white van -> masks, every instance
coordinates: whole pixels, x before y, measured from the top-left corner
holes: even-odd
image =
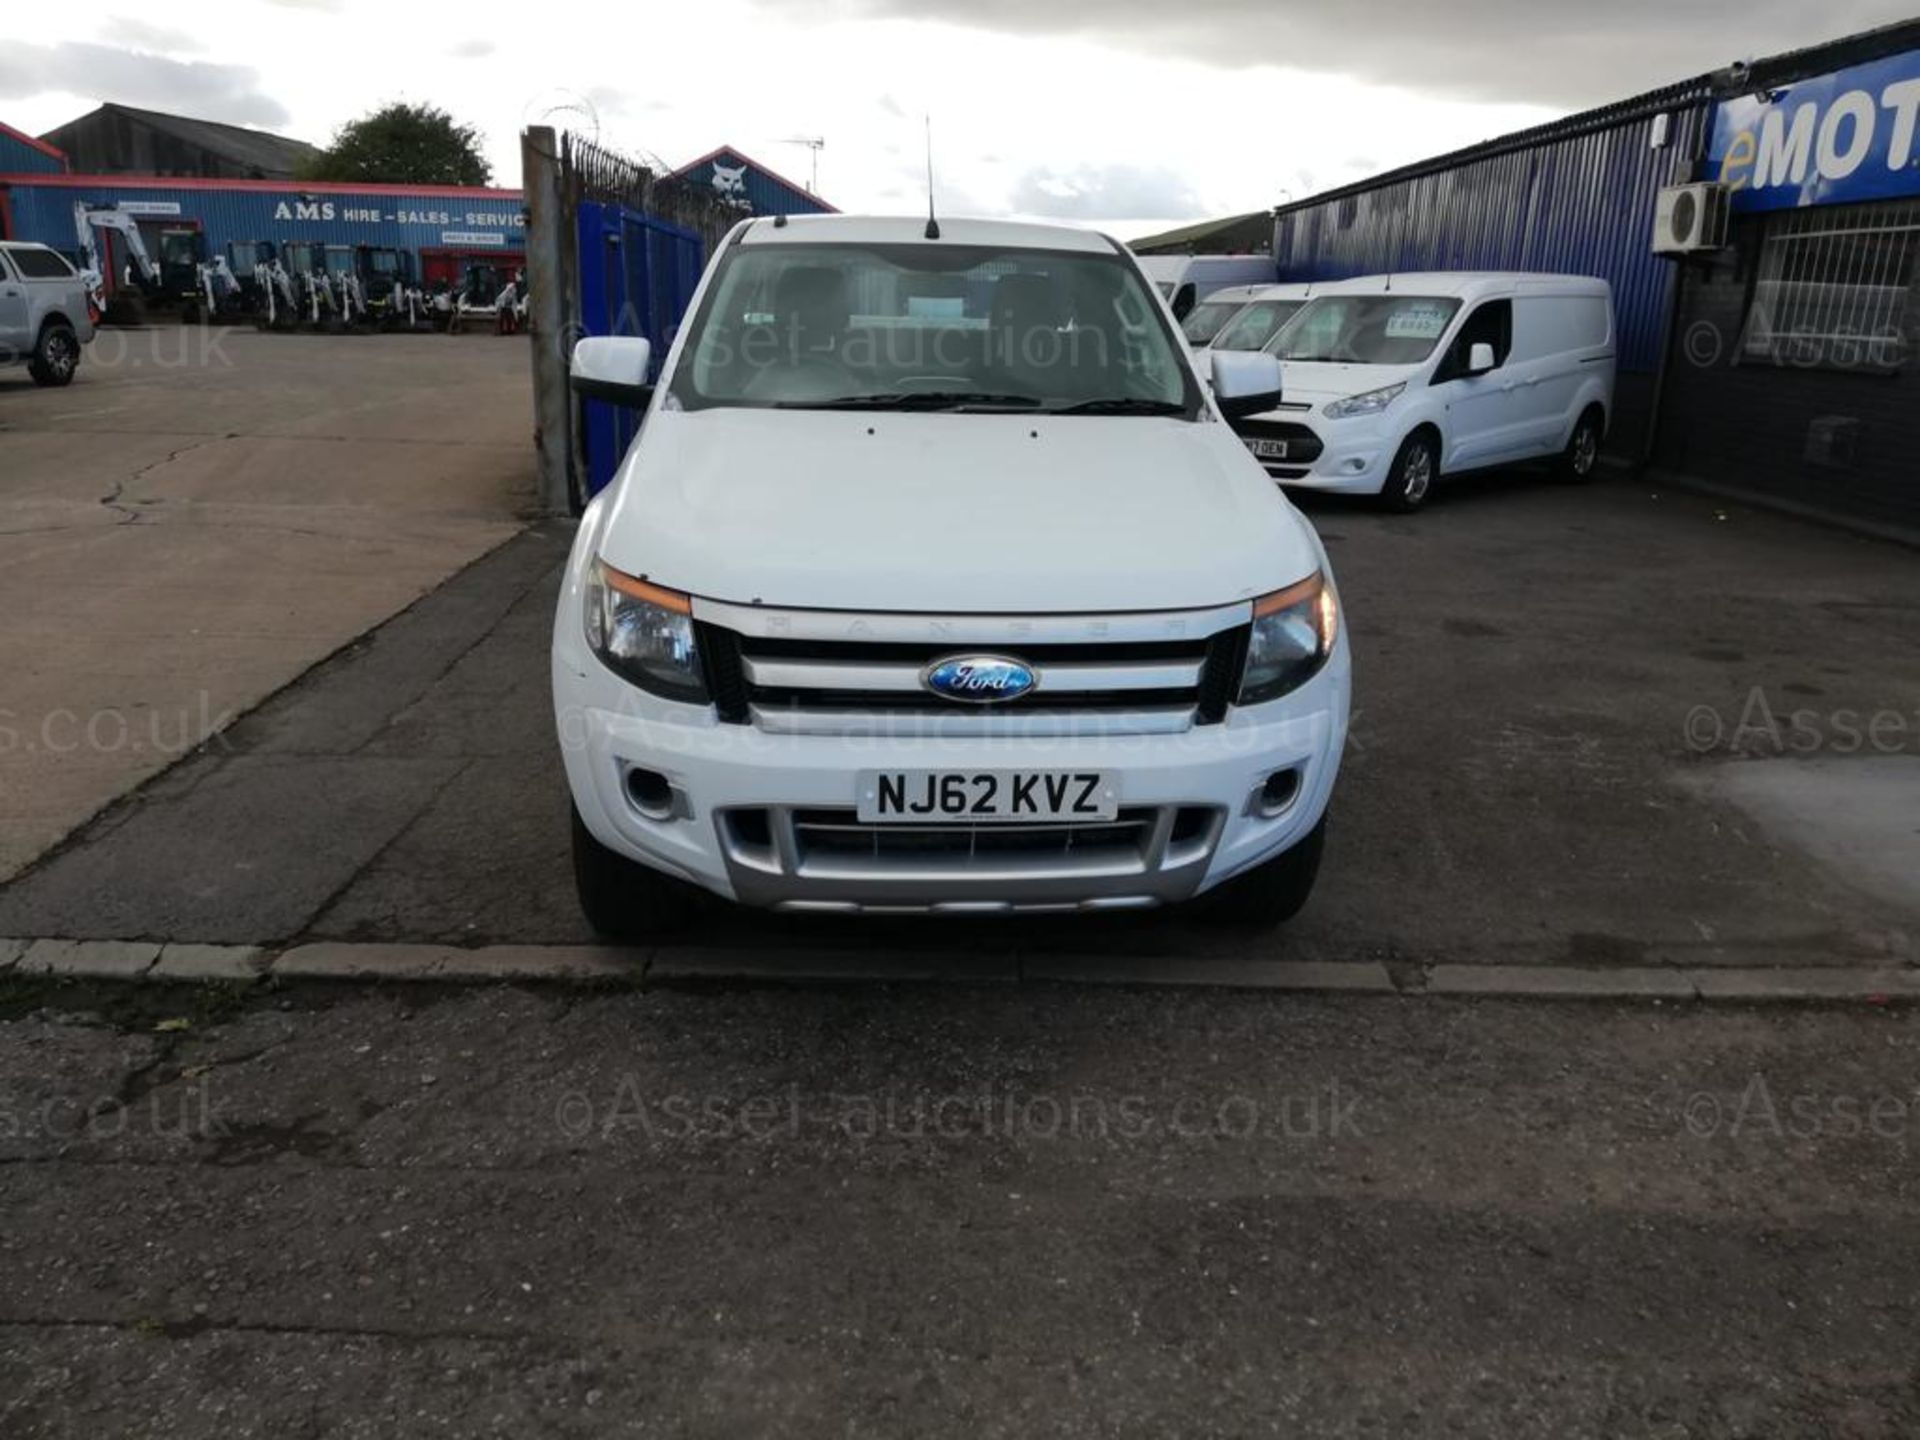
[[[1161,294],[1177,319],[1184,320],[1199,302],[1225,287],[1273,283],[1278,273],[1272,255],[1199,255],[1143,256],[1138,258],[1139,265]]]
[[[572,354],[575,390],[647,411],[614,482],[588,507],[573,547],[552,630],[552,695],[574,812],[574,869],[583,910],[601,932],[635,938],[663,925],[693,885],[745,904],[799,911],[982,913],[1127,909],[1206,897],[1208,911],[1278,921],[1302,905],[1312,885],[1349,716],[1349,650],[1328,559],[1313,529],[1270,482],[1226,421],[1279,399],[1280,364],[1265,354],[1219,355],[1203,387],[1165,310],[1125,247],[1088,230],[979,221],[824,216],[742,222],[721,245],[651,387],[644,338],[586,338]]]
[[[1283,367],[1283,402],[1271,412],[1235,423],[1253,455],[1284,485],[1341,493],[1377,494],[1391,507],[1411,511],[1425,503],[1441,475],[1552,456],[1569,479],[1591,476],[1612,410],[1616,355],[1610,288],[1604,280],[1578,276],[1452,272],[1379,276],[1322,284],[1271,346]]]
[[[1314,287],[1309,284],[1278,284],[1242,287],[1216,292],[1182,323],[1194,350],[1195,363],[1205,377],[1213,351],[1259,351],[1267,348],[1312,295]],[[1233,297],[1231,310],[1204,341],[1193,338],[1193,316],[1229,296]]]

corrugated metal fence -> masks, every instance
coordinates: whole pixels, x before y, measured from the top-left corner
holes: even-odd
[[[1674,265],[1650,252],[1654,207],[1660,187],[1688,177],[1710,110],[1703,85],[1675,89],[1416,166],[1276,211],[1275,250],[1281,280],[1299,281],[1413,270],[1515,270],[1594,275],[1608,280],[1614,288],[1622,370],[1650,373],[1659,367],[1675,282]],[[1654,149],[1655,125],[1667,125],[1666,145]]]
[[[701,236],[689,229],[618,205],[582,200],[577,207],[579,334],[641,336],[652,342],[654,379],[700,278],[706,253]],[[592,400],[581,401],[581,436],[587,494],[596,494],[610,482],[638,430],[638,413]]]

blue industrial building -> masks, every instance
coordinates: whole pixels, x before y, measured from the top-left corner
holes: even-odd
[[[0,123],[0,174],[56,174],[66,172],[69,167],[65,154],[50,144]]]
[[[160,253],[157,233],[180,228],[200,233],[208,254],[228,256],[259,241],[393,248],[413,254],[422,281],[456,280],[468,264],[483,260],[505,267],[518,266],[524,251],[524,214],[520,191],[502,189],[85,175],[0,172],[0,221],[7,238],[37,241],[78,259],[74,203],[118,208],[137,218],[152,253]]]
[[[1908,535],[1920,533],[1920,372],[1912,363],[1920,336],[1920,19],[1706,74],[1608,106],[1391,171],[1272,211],[1278,277],[1292,282],[1411,270],[1532,270],[1601,276],[1613,285],[1619,336],[1619,379],[1608,447],[1618,456],[1691,484]],[[1728,215],[1676,244],[1660,198],[1693,186],[1684,215]]]
[[[63,148],[0,124],[0,237],[44,243],[79,262],[82,244],[74,207],[116,209],[136,222],[149,255],[226,259],[238,275],[250,274],[257,244],[354,247],[405,252],[419,284],[461,287],[477,264],[501,280],[523,263],[525,217],[519,190],[425,185],[335,184],[229,173],[237,163],[295,157],[312,149],[280,136],[104,105],[59,132],[85,140],[96,157],[164,155],[172,168],[168,174],[137,173],[107,157],[96,160],[108,173],[76,173]],[[124,267],[123,241],[111,229],[89,229],[110,288]],[[138,144],[105,145],[102,125],[117,134],[139,122]],[[165,147],[144,132],[165,129]]]
[[[1670,181],[1687,178],[1708,123],[1713,92],[1704,77],[1403,168],[1274,211],[1274,255],[1281,280],[1306,281],[1415,270],[1512,270],[1594,275],[1613,285],[1621,355],[1611,442],[1616,450],[1637,449],[1649,434],[1677,280],[1676,267],[1650,250],[1657,192]]]

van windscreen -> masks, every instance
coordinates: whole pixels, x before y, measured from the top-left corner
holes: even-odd
[[[1287,327],[1277,353],[1282,360],[1387,365],[1417,364],[1430,356],[1462,304],[1457,297],[1382,295],[1328,295],[1312,300]]]

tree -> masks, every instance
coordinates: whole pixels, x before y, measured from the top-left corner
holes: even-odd
[[[451,115],[435,106],[393,102],[339,128],[331,143],[302,168],[301,178],[324,181],[433,184],[483,186],[490,182],[491,170],[481,153],[477,128],[456,122]]]

